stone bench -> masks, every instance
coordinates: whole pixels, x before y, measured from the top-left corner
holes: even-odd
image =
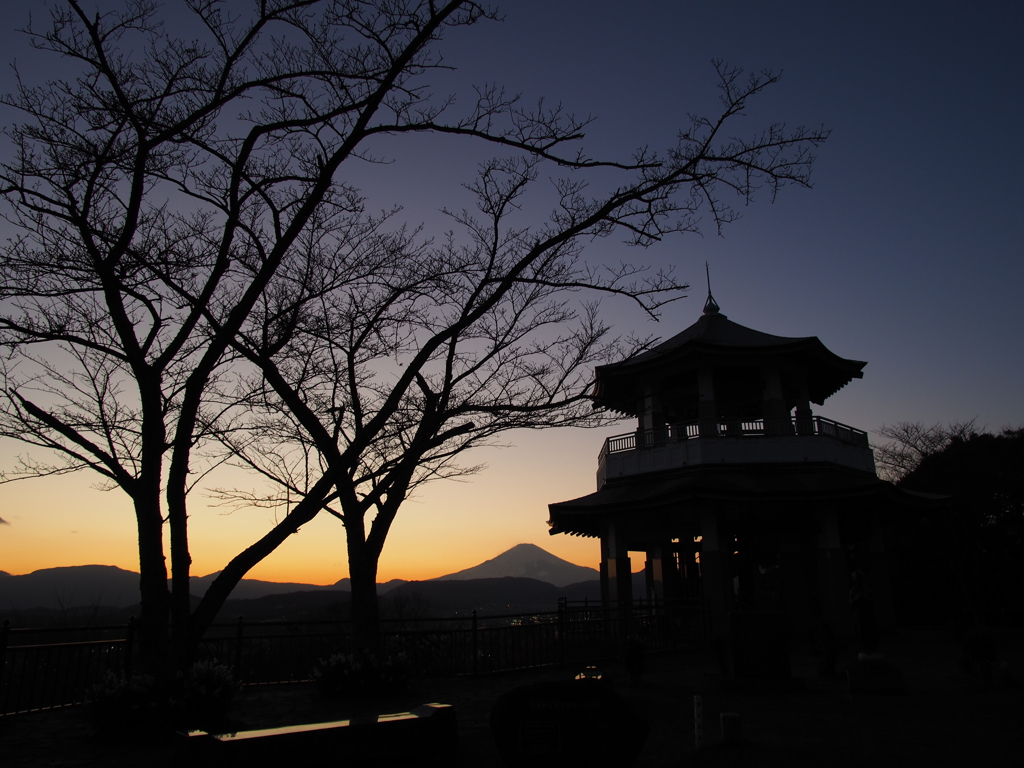
[[[347,762],[361,757],[394,758],[454,751],[457,744],[457,720],[452,705],[432,703],[422,705],[407,712],[360,716],[349,719],[216,734],[198,731],[186,734],[189,757],[198,765],[223,766],[225,760],[238,761],[250,768],[266,765],[280,766],[299,759],[303,764],[334,763],[343,755]]]

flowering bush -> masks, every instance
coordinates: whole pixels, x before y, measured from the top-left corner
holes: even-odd
[[[190,667],[188,671],[177,675],[169,703],[174,719],[179,727],[202,727],[217,721],[223,717],[231,701],[240,688],[240,683],[235,680],[231,667],[219,664],[216,660],[198,661]]]
[[[151,676],[143,674],[126,676],[108,672],[100,682],[91,688],[88,695],[97,725],[102,731],[118,730],[122,734],[127,730],[145,733],[180,728],[208,727],[223,717],[231,700],[240,687],[233,677],[231,668],[212,661],[199,661],[184,672],[179,672],[171,682],[162,684]]]
[[[326,696],[337,698],[369,698],[388,695],[403,690],[408,686],[411,666],[405,653],[380,656],[338,653],[319,661],[314,669],[313,678],[319,690]]]
[[[166,706],[162,706],[155,679],[148,675],[140,674],[127,676],[108,671],[100,682],[90,688],[88,697],[97,726],[102,730],[122,729],[131,730],[150,729],[156,724],[166,719]]]

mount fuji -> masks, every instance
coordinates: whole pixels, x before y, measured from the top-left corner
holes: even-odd
[[[596,569],[577,565],[557,557],[535,545],[523,543],[515,546],[494,558],[469,568],[433,579],[431,581],[467,580],[512,577],[529,578],[548,583],[558,587],[599,579],[599,573]]]

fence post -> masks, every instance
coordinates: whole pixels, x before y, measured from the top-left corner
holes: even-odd
[[[11,700],[11,689],[14,684],[13,674],[14,670],[12,669],[10,679],[4,680],[5,660],[6,652],[9,640],[10,628],[10,619],[4,619],[0,633],[0,720],[5,715],[9,714],[9,704]]]
[[[9,639],[10,629],[10,619],[4,619],[2,625],[0,628],[0,675],[1,677],[4,667],[5,657]]]
[[[234,665],[235,679],[242,680],[242,669],[241,665],[242,657],[242,646],[244,630],[244,617],[239,614],[237,623]]]
[[[694,726],[695,748],[698,752],[702,750],[704,741],[703,718],[703,704],[701,695],[694,695]]]
[[[561,596],[558,600],[558,625],[557,623],[558,639],[559,667],[564,668],[566,663],[565,652],[566,643],[565,639],[567,624],[566,618],[567,610],[567,599]]]
[[[472,615],[472,622],[471,626],[472,636],[471,646],[472,650],[472,675],[476,678],[478,671],[478,623],[476,610],[473,610]]]
[[[124,674],[127,679],[131,676],[134,639],[135,639],[136,617],[132,614],[128,620],[125,636],[124,645],[125,650],[124,657]]]

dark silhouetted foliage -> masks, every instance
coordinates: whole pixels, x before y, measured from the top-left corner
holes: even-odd
[[[900,567],[912,587],[905,607],[923,619],[953,623],[1020,623],[1024,618],[1024,574],[1020,568],[1024,558],[1024,429],[1005,429],[999,435],[971,430],[947,429],[945,441],[930,450],[922,451],[919,459],[897,483],[906,490],[950,496],[949,506],[943,511],[914,513],[900,526]],[[941,428],[932,428],[931,434],[941,433]]]

